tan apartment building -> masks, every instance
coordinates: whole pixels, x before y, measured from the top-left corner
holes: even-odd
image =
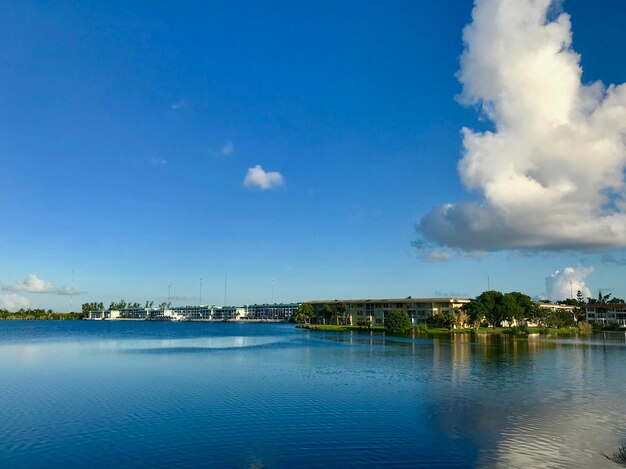
[[[374,325],[383,325],[385,315],[394,310],[402,310],[408,314],[413,324],[423,323],[429,317],[441,314],[452,314],[455,309],[459,308],[471,300],[463,298],[417,298],[408,297],[404,298],[372,299],[334,300],[317,300],[308,302],[314,307],[316,321],[324,322],[324,306],[337,307],[342,304],[346,304],[346,323],[356,325],[359,321],[368,320]]]

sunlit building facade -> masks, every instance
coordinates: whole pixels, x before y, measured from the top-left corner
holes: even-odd
[[[346,305],[346,314],[345,323],[350,324],[357,324],[361,321],[369,321],[373,325],[383,325],[385,315],[395,310],[405,311],[411,319],[413,324],[424,323],[427,318],[442,314],[451,314],[465,304],[469,303],[470,299],[462,298],[419,298],[405,297],[407,298],[383,299],[328,300],[318,301],[310,301],[314,308],[316,321],[321,323],[325,321],[324,312],[326,305],[336,309]],[[345,318],[336,318],[337,322],[343,322]]]

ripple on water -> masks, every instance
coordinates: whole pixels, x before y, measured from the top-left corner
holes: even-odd
[[[624,435],[623,414],[626,408],[619,394],[625,380],[622,346],[601,347],[596,337],[589,342],[493,339],[464,337],[444,339],[390,339],[379,335],[314,333],[278,327],[187,325],[156,326],[139,323],[124,326],[116,335],[114,326],[97,324],[98,332],[91,337],[82,329],[80,342],[68,334],[49,343],[22,338],[20,343],[0,341],[0,460],[2,467],[83,466],[252,467],[335,466],[478,467],[607,467],[601,452],[612,453]],[[35,338],[51,333],[34,333]]]

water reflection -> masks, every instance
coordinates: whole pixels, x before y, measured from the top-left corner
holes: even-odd
[[[626,429],[620,416],[625,407],[618,390],[624,383],[624,371],[619,365],[624,348],[615,346],[622,338],[597,336],[592,338],[575,337],[564,339],[550,339],[534,336],[523,338],[504,336],[464,336],[459,335],[434,340],[433,366],[434,370],[444,370],[449,359],[450,374],[436,373],[438,379],[433,385],[433,393],[438,392],[438,398],[433,400],[429,407],[432,419],[444,433],[454,436],[464,432],[459,423],[472,430],[472,436],[479,452],[477,465],[493,467],[604,467],[608,465],[601,451],[618,446],[624,437]]]
[[[282,326],[166,325],[126,324],[117,329],[110,325],[53,325],[54,331],[32,329],[48,327],[44,324],[13,326],[13,333],[0,330],[0,457],[2,467],[32,467],[53,459],[58,466],[136,466],[138,461],[147,466],[252,466],[291,467],[295,465],[336,466],[403,465],[413,467],[612,467],[602,453],[611,454],[626,437],[623,416],[626,410],[621,394],[626,378],[623,360],[626,345],[625,334],[600,334],[590,337],[452,335],[396,338],[373,332],[342,334],[300,330]]]

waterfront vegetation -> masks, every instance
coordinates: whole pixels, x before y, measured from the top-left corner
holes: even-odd
[[[293,318],[294,322],[309,324],[314,317],[314,310],[313,306],[309,303],[302,303],[298,308]]]
[[[23,309],[23,308],[14,313],[4,309],[0,309],[0,320],[78,320],[83,319],[86,315],[82,313],[65,313],[53,312],[52,310],[38,309]]]
[[[117,302],[115,301],[111,302],[107,310],[120,310],[130,308],[132,309],[144,307],[145,308],[152,308],[155,302],[147,300],[143,306],[138,302],[128,302],[123,299]],[[105,310],[103,302],[88,302],[83,304],[82,305],[82,312],[88,315],[89,312],[94,311],[101,311]],[[168,302],[164,302],[159,305],[159,307],[170,307],[172,303]]]
[[[518,335],[539,334],[589,334],[593,332],[625,330],[617,322],[606,324],[601,322],[587,323],[583,306],[587,304],[623,304],[623,299],[600,294],[598,299],[589,298],[584,299],[581,292],[573,299],[567,299],[549,307],[549,301],[535,302],[529,296],[519,292],[504,293],[494,290],[484,292],[468,303],[448,313],[435,314],[425,317],[416,316],[420,324],[413,325],[406,308],[384,312],[382,325],[372,327],[372,319],[375,315],[380,323],[380,311],[371,311],[368,316],[363,316],[359,311],[356,325],[350,324],[353,314],[344,303],[326,304],[315,314],[311,305],[303,304],[294,318],[295,322],[303,323],[313,329],[343,331],[366,330],[384,330],[393,335],[416,334],[465,333],[481,333]],[[410,314],[415,317],[415,311]]]
[[[391,312],[385,317],[384,324],[385,330],[392,334],[396,335],[408,333],[412,328],[411,320],[408,315],[405,311],[396,310]]]

